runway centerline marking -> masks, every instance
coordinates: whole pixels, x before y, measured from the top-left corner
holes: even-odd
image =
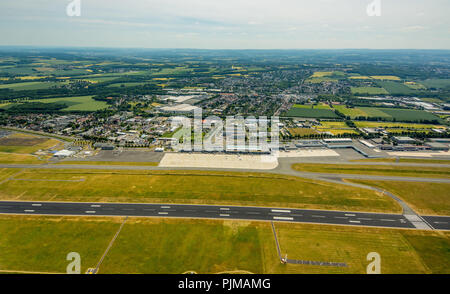
[[[35,210],[24,210],[24,212],[35,212]]]
[[[271,212],[286,213],[291,213],[291,210],[285,210],[271,209]]]
[[[95,211],[86,211],[85,213],[93,214],[97,212]]]
[[[39,207],[43,206],[41,205],[43,204],[32,204],[32,206]]]
[[[273,219],[276,220],[293,220],[293,217],[278,217],[274,216]]]
[[[158,212],[159,215],[168,215],[168,212]]]

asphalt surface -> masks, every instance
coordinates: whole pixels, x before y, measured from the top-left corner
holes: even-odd
[[[327,224],[340,225],[363,226],[397,228],[417,228],[414,224],[403,215],[395,214],[368,213],[333,211],[253,207],[224,206],[194,205],[150,204],[93,203],[53,202],[34,202],[0,201],[0,214],[53,215],[96,216],[124,216],[147,217],[168,217],[191,218],[228,219],[270,221]],[[440,217],[439,220],[429,219],[433,221],[440,221],[436,225],[441,229],[450,229],[450,217]]]
[[[450,230],[450,217],[448,216],[422,216],[423,219],[435,229],[440,230]]]

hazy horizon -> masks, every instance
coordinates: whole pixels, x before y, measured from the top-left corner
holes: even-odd
[[[67,15],[67,5],[76,4],[77,0],[22,0],[18,2],[0,2],[0,46],[61,47],[93,48],[160,49],[271,50],[323,50],[328,49],[343,50],[347,49],[372,50],[413,49],[450,50],[450,1],[444,0],[421,1],[415,0],[286,0],[273,1],[265,0],[228,1],[214,0],[80,0],[80,15],[77,17],[77,5],[71,5],[73,16]],[[366,8],[375,1],[379,1],[379,16],[370,16]]]

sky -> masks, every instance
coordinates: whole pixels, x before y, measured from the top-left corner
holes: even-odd
[[[36,46],[156,48],[245,49],[343,49],[347,48],[396,49],[450,49],[450,0],[445,0],[16,0],[0,0],[0,46]],[[80,2],[80,16],[75,15],[78,1]],[[72,9],[67,13],[69,4]],[[372,9],[366,11],[370,4]]]

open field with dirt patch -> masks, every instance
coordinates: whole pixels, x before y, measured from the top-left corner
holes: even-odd
[[[29,134],[15,133],[6,137],[0,138],[0,152],[10,153],[29,154],[33,153],[39,150],[47,149],[62,143],[58,140],[45,138],[31,135]]]

